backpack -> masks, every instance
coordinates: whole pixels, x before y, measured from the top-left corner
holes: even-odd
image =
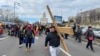
[[[90,41],[94,40],[93,36],[89,36],[89,40],[92,40]]]
[[[94,36],[93,31],[88,31],[88,40],[94,40],[93,34]]]
[[[26,36],[30,38],[32,37],[32,30],[31,29],[27,29],[26,32]]]

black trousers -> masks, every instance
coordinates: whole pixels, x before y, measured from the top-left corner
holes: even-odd
[[[23,42],[23,37],[19,37],[19,44],[20,46]]]
[[[65,34],[65,39],[68,39],[68,34]]]
[[[15,30],[15,36],[19,35],[18,34],[18,30]]]
[[[31,48],[32,43],[30,42],[32,42],[32,38],[27,38],[26,47],[27,48]]]
[[[78,42],[81,42],[81,35],[79,34],[75,34],[75,40],[78,40]]]
[[[45,34],[47,35],[49,32],[46,31]]]
[[[87,48],[89,48],[90,45],[91,50],[94,51],[93,46],[92,40],[88,40],[86,47]]]

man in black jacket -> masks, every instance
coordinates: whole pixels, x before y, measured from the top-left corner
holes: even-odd
[[[45,41],[45,47],[47,50],[48,41],[49,43],[50,52],[51,56],[57,56],[59,52],[60,42],[60,38],[57,33],[54,26],[51,26],[50,29],[50,33],[48,33],[48,34]]]

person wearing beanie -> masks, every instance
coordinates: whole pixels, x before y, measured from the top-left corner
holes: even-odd
[[[89,45],[91,49],[94,53],[93,43],[92,43],[95,38],[94,33],[91,26],[89,26],[87,31],[86,32],[86,38],[88,41],[86,47],[88,49],[89,49]]]

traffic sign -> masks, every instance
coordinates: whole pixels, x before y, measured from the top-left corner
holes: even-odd
[[[62,16],[54,16],[54,18],[56,22],[56,23],[61,24],[62,22]]]

